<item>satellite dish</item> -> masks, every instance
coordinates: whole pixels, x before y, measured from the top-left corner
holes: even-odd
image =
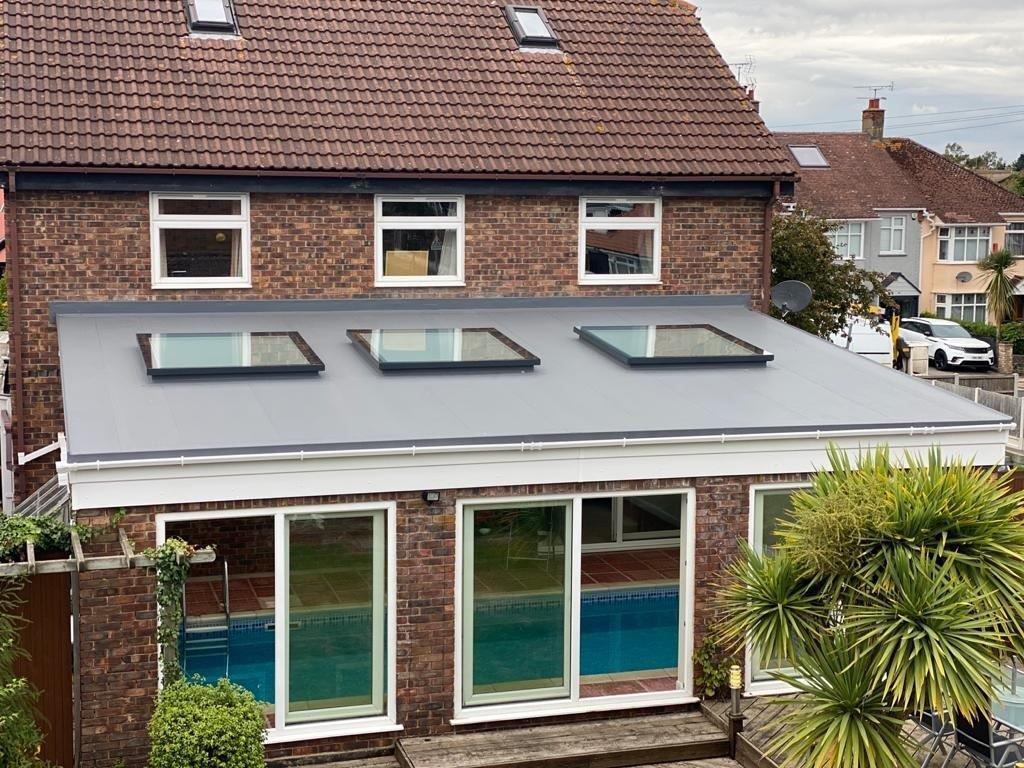
[[[965,283],[969,282],[973,279],[973,275],[970,272],[964,271],[956,274],[956,279],[958,282]]]
[[[798,312],[806,308],[814,297],[811,289],[806,283],[795,280],[786,280],[773,287],[771,295],[774,306],[778,308],[784,316],[791,312]]]

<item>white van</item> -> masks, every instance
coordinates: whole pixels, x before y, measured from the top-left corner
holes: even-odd
[[[890,328],[888,322],[876,323],[869,319],[858,317],[849,320],[846,328],[835,334],[831,337],[831,341],[837,345],[886,366],[892,366],[892,344],[890,336]]]

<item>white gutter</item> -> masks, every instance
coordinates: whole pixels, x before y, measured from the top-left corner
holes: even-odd
[[[205,455],[70,463],[62,460],[56,464],[59,472],[145,467],[176,466],[263,461],[279,461],[369,457],[488,452],[523,452],[583,448],[624,448],[637,446],[717,443],[785,439],[824,439],[858,437],[912,436],[972,432],[1008,432],[1016,425],[1008,422],[999,424],[972,424],[961,426],[942,426],[836,430],[813,430],[798,432],[774,432],[664,437],[561,441],[419,446],[413,445],[403,447],[313,451],[293,451],[257,454]]]

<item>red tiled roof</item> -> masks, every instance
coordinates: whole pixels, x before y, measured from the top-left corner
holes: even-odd
[[[912,140],[893,138],[884,142],[890,155],[923,192],[927,208],[945,223],[998,223],[1004,220],[1000,213],[1024,213],[1024,199],[993,182],[955,163]]]
[[[565,50],[563,54],[520,52],[495,0],[427,0],[418,3],[366,0],[233,0],[242,35],[236,39],[188,36],[183,0],[8,0],[4,4],[5,104],[3,160],[8,164],[385,173],[731,176],[789,175],[795,172],[787,153],[778,147],[697,20],[693,7],[678,0],[542,0],[542,5]]]
[[[796,186],[795,202],[819,216],[836,219],[874,218],[879,214],[876,209],[925,208],[925,198],[905,172],[891,157],[882,143],[872,141],[866,133],[788,133],[778,132],[774,135],[783,147],[791,145],[816,145],[830,165],[826,168],[800,167],[800,180]]]

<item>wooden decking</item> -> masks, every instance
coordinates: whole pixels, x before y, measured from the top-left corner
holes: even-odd
[[[708,759],[727,757],[728,740],[724,732],[697,711],[675,714],[646,716],[567,724],[399,740],[396,756],[402,768],[624,768],[628,766],[646,766],[699,768],[703,763],[682,761],[705,761],[702,768],[720,768],[731,763]]]
[[[785,726],[782,716],[800,706],[798,696],[764,696],[744,698],[742,702],[742,710],[745,717],[745,731],[740,735],[737,747],[737,761],[747,768],[777,768],[784,762],[780,754],[768,754],[771,742]],[[923,744],[926,734],[918,725],[908,721],[904,730],[904,736],[917,764],[923,763],[928,754],[929,747]],[[704,709],[710,720],[718,722],[724,728],[729,707],[728,703],[715,701],[705,704]],[[933,755],[925,768],[939,768],[946,758],[946,749],[952,748],[952,744],[946,744],[943,751]],[[962,753],[954,755],[947,768],[967,768],[971,762]]]

